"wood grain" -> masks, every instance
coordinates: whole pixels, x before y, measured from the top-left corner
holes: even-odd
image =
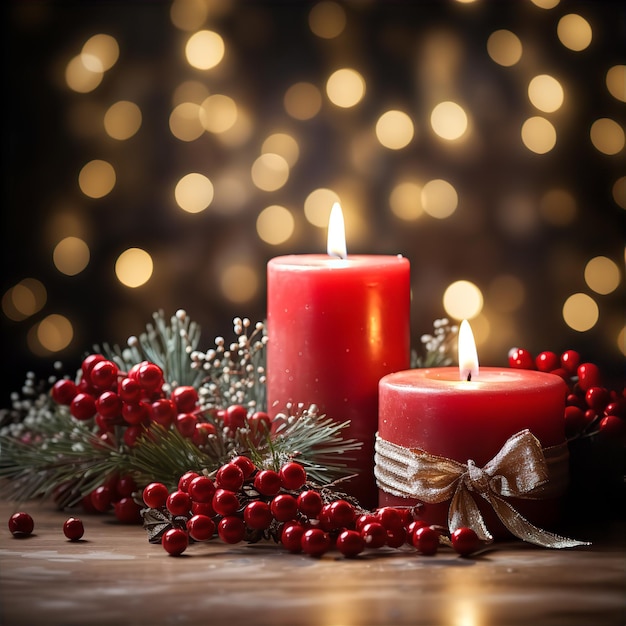
[[[503,543],[475,558],[464,560],[446,548],[433,557],[420,556],[413,550],[379,550],[348,560],[333,552],[319,559],[289,554],[273,543],[228,546],[218,541],[192,545],[182,557],[169,557],[159,545],[149,544],[142,527],[121,525],[108,516],[82,516],[86,533],[80,542],[70,542],[63,536],[62,525],[69,515],[40,504],[19,507],[34,516],[35,528],[33,536],[20,539],[11,536],[5,523],[16,507],[4,502],[0,506],[0,624],[8,626],[133,624],[160,625],[176,624],[320,626],[386,625],[506,626],[520,624],[536,626],[614,626],[626,624],[626,551],[623,520],[593,530],[597,541],[590,547],[558,551],[542,549],[518,542]]]

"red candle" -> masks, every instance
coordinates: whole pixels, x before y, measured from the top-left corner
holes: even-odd
[[[316,404],[321,412],[338,421],[350,420],[350,426],[343,431],[344,438],[355,438],[363,444],[360,451],[349,453],[356,460],[351,464],[359,475],[345,484],[345,490],[358,498],[363,506],[372,507],[377,503],[377,491],[373,474],[374,437],[378,424],[378,382],[385,374],[408,368],[410,361],[410,268],[408,260],[400,256],[351,255],[344,259],[311,254],[277,257],[268,262],[267,309],[268,338],[267,353],[267,382],[268,408],[272,415],[285,410],[287,403]]]
[[[415,449],[463,463],[471,459],[481,468],[496,455],[511,436],[528,428],[544,448],[561,445],[565,443],[563,414],[567,387],[560,377],[542,372],[511,369],[483,368],[468,365],[460,358],[462,377],[458,368],[450,367],[408,370],[387,375],[379,383],[379,437],[398,446]],[[518,500],[515,507],[536,524],[554,525],[558,511],[558,502],[543,500]],[[423,516],[429,523],[446,525],[449,502],[424,505]],[[392,495],[381,489],[379,496],[380,505],[411,505],[417,501]],[[503,536],[503,529],[488,509],[483,510],[488,527],[495,525],[494,536]]]

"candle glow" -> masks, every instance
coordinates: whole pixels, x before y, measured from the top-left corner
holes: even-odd
[[[347,251],[345,231],[345,224],[342,210],[339,203],[335,202],[332,207],[329,219],[327,242],[327,251],[328,255],[336,258],[343,259],[347,259]]]
[[[479,365],[476,346],[471,326],[467,320],[463,320],[460,325],[458,336],[458,353],[459,371],[460,379],[469,381],[478,377],[479,371]]]

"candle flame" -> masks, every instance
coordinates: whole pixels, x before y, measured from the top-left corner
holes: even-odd
[[[476,346],[471,326],[467,320],[463,320],[460,325],[458,336],[458,350],[459,372],[461,380],[471,380],[478,378],[479,369],[479,365]]]
[[[327,251],[328,255],[342,259],[347,259],[347,254],[344,219],[340,204],[335,202],[332,207],[329,219],[327,246]]]

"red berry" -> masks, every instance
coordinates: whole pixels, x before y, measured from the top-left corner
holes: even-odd
[[[106,418],[112,419],[117,417],[121,414],[122,406],[122,401],[118,394],[112,391],[103,391],[96,400],[96,408],[99,414]]]
[[[122,497],[131,497],[137,489],[137,485],[135,481],[132,476],[126,475],[122,475],[119,479],[117,483],[117,490],[118,494]]]
[[[174,389],[171,394],[171,399],[175,405],[178,413],[188,413],[193,412],[196,407],[198,400],[198,391],[192,386],[179,386]]]
[[[137,440],[146,433],[144,426],[140,425],[132,425],[134,426],[129,426],[125,429],[123,437],[124,442],[128,447],[132,448],[137,444]]]
[[[377,549],[386,545],[387,539],[387,532],[383,525],[378,522],[372,522],[364,525],[360,531],[367,548]]]
[[[130,497],[124,497],[114,503],[114,513],[117,520],[122,523],[127,524],[138,524],[142,522],[141,507]]]
[[[70,406],[70,413],[75,418],[82,421],[91,419],[97,412],[95,400],[94,396],[88,393],[79,392],[72,400]]]
[[[123,403],[122,410],[122,416],[125,422],[130,425],[136,425],[148,423],[150,414],[149,409],[149,405],[143,402],[137,403]]]
[[[71,402],[78,392],[78,386],[72,381],[67,379],[63,379],[56,382],[52,388],[51,393],[53,399],[57,404],[69,406]]]
[[[178,488],[179,490],[187,492],[189,487],[189,484],[192,480],[200,475],[196,472],[192,471],[188,471],[181,476],[178,482]]]
[[[150,404],[150,419],[154,422],[159,424],[167,429],[171,426],[177,414],[176,404],[172,400],[164,398],[160,398]]]
[[[124,402],[137,403],[141,399],[142,391],[140,386],[136,379],[126,377],[120,381],[118,387],[118,394]]]
[[[384,526],[386,530],[395,530],[404,527],[405,523],[404,516],[399,510],[392,507],[382,507],[376,511],[376,519]]]
[[[272,514],[277,521],[284,522],[292,520],[297,516],[298,508],[298,504],[296,498],[289,494],[278,494],[271,500],[270,507]]]
[[[300,494],[297,499],[298,507],[301,513],[310,518],[316,518],[322,509],[323,505],[322,499],[319,493],[310,489],[309,491],[305,491]]]
[[[204,515],[212,518],[217,514],[214,510],[211,502],[203,503],[192,501],[191,509],[192,515]]]
[[[268,433],[271,428],[271,419],[267,413],[262,411],[257,411],[247,418],[248,424],[253,431],[261,434]]]
[[[556,353],[549,351],[545,351],[536,356],[535,363],[536,367],[539,371],[546,372],[551,372],[559,368],[560,364],[560,360]]]
[[[420,552],[425,555],[435,555],[439,546],[439,532],[428,526],[424,526],[416,530],[413,535],[413,544],[417,549]]]
[[[29,535],[33,532],[34,526],[33,518],[27,512],[16,512],[8,519],[8,526],[11,533],[17,536],[24,536]]]
[[[278,494],[281,487],[281,479],[279,474],[272,470],[262,470],[254,477],[254,488],[262,494],[262,495],[271,496]]]
[[[251,459],[245,456],[236,456],[230,461],[239,467],[242,471],[245,479],[249,478],[257,469],[255,465]]]
[[[147,362],[140,365],[137,371],[137,381],[144,390],[151,392],[160,389],[163,384],[163,373],[160,367],[153,363]]]
[[[211,502],[216,489],[215,485],[209,477],[201,475],[194,478],[189,484],[188,493],[192,500],[198,502]]]
[[[106,360],[102,354],[95,353],[87,356],[82,362],[81,367],[82,372],[85,379],[89,380],[89,374],[93,368],[98,362]]]
[[[183,516],[189,513],[191,505],[191,499],[188,493],[180,490],[177,490],[169,494],[166,501],[166,507],[171,514],[177,516]]]
[[[514,348],[509,351],[508,359],[510,367],[520,369],[535,369],[535,362],[530,352],[529,352],[523,348]]]
[[[329,505],[329,514],[331,522],[334,528],[347,528],[353,525],[356,516],[354,506],[345,500],[336,500]]]
[[[360,515],[355,519],[355,529],[359,531],[362,529],[365,524],[375,522],[379,522],[378,518],[372,513],[364,513]]]
[[[423,527],[429,525],[423,520],[413,520],[407,527],[407,541],[412,544],[412,538],[414,533],[418,528]]]
[[[245,525],[242,519],[235,516],[229,515],[224,517],[219,521],[217,529],[220,539],[226,543],[231,544],[239,543],[245,537]]]
[[[591,387],[586,391],[585,400],[588,406],[598,412],[603,412],[610,399],[610,395],[607,389],[600,387]]]
[[[247,504],[244,509],[244,520],[248,527],[257,530],[263,530],[269,528],[270,525],[273,518],[270,507],[267,503],[260,500],[254,500]]]
[[[91,493],[91,502],[94,508],[99,512],[105,512],[109,510],[112,504],[112,493],[111,488],[105,485],[101,485],[93,490]]]
[[[303,552],[312,556],[319,557],[321,556],[329,550],[331,544],[329,534],[318,528],[312,528],[305,531],[301,538],[301,544]]]
[[[599,432],[602,436],[621,441],[626,438],[626,421],[614,415],[608,415],[601,419],[599,426]]]
[[[240,507],[240,503],[236,493],[228,490],[218,488],[213,496],[212,503],[213,508],[217,514],[225,516],[232,515],[237,512]]]
[[[564,423],[565,433],[567,437],[571,437],[577,434],[583,430],[587,423],[584,412],[579,407],[573,406],[569,406],[565,408],[564,417]]]
[[[407,530],[403,527],[399,527],[401,528],[387,529],[387,539],[386,541],[387,545],[393,548],[398,548],[402,546],[407,540]]]
[[[305,484],[307,476],[304,467],[300,464],[296,462],[287,462],[280,467],[279,474],[282,485],[282,487],[288,490],[298,490]]]
[[[186,438],[192,438],[195,433],[197,423],[197,419],[196,415],[189,413],[181,413],[176,416],[175,420],[175,424],[177,429],[182,436]]]
[[[626,404],[623,400],[619,400],[608,403],[604,409],[604,414],[608,416],[608,415],[612,415],[624,418],[626,418]]]
[[[584,363],[578,366],[577,371],[579,380],[578,383],[581,389],[585,392],[592,387],[597,387],[601,386],[599,367],[592,363]]]
[[[302,537],[305,531],[305,528],[297,522],[289,523],[284,526],[281,533],[281,542],[289,552],[298,553],[302,551]]]
[[[337,548],[345,557],[355,557],[365,549],[365,541],[359,532],[355,530],[345,530],[337,536],[336,544]]]
[[[229,427],[232,430],[245,427],[247,419],[247,409],[241,405],[231,405],[226,410],[224,414],[224,420],[225,426]]]
[[[164,533],[162,537],[162,546],[171,556],[179,556],[187,549],[189,540],[187,532],[180,528],[171,528]]]
[[[187,529],[190,537],[197,541],[205,541],[211,539],[215,533],[216,527],[214,521],[209,516],[201,514],[196,514],[189,519],[187,523]]]
[[[63,533],[69,540],[74,541],[78,541],[83,537],[84,533],[84,529],[83,522],[79,518],[71,517],[64,522],[63,527]]]
[[[206,422],[197,422],[196,424],[194,433],[192,437],[192,441],[195,445],[199,447],[207,444],[209,440],[210,435],[215,435],[217,431],[214,425],[210,423]]]
[[[111,389],[114,384],[117,380],[118,368],[116,364],[108,360],[102,360],[94,364],[90,371],[89,376],[91,383],[98,390]]]
[[[573,350],[567,350],[561,354],[560,361],[562,367],[567,370],[570,375],[574,375],[575,374],[580,361],[580,357],[579,353]]]
[[[480,541],[476,533],[473,529],[466,527],[461,527],[452,532],[451,537],[451,542],[454,550],[462,556],[466,556],[476,551],[480,545]]]
[[[145,487],[142,494],[143,500],[147,507],[158,509],[165,506],[169,493],[168,489],[163,483],[157,482],[152,482]]]
[[[569,382],[571,376],[569,372],[564,368],[559,367],[549,372],[561,378],[567,383]]]
[[[217,470],[215,478],[216,484],[220,488],[232,491],[237,491],[242,487],[244,480],[244,473],[239,465],[232,462],[222,466]]]

